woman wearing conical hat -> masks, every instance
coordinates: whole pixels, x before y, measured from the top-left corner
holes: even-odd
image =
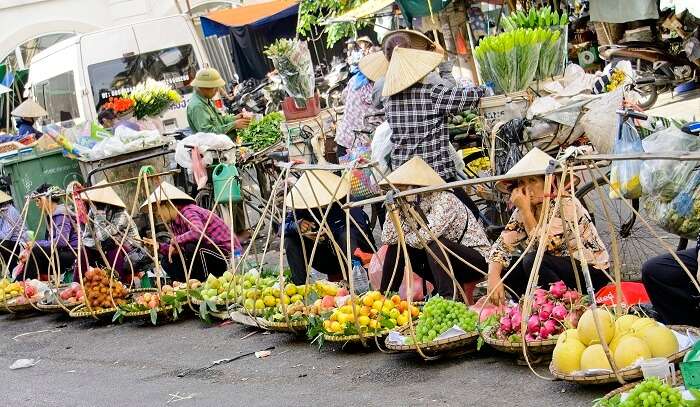
[[[19,258],[19,253],[16,249],[17,242],[23,243],[27,241],[27,231],[20,213],[14,205],[12,197],[4,192],[0,190],[0,256],[10,272],[15,268]]]
[[[94,186],[97,187],[81,193],[81,197],[88,205],[89,210],[88,214],[90,221],[83,234],[84,253],[83,270],[87,270],[87,266],[113,268],[118,274],[122,282],[130,285],[132,277],[144,272],[151,266],[151,259],[146,253],[140,238],[136,224],[126,209],[126,205],[113,188],[107,186],[99,188],[107,182],[102,180]],[[108,265],[104,260],[98,250],[98,246],[104,252]],[[75,282],[78,278],[77,273],[74,277]]]
[[[422,227],[406,208],[400,209],[400,218],[413,270],[425,280],[429,281],[436,287],[437,293],[445,297],[452,297],[455,292],[455,283],[443,266],[451,267],[457,282],[461,284],[482,280],[487,270],[486,256],[490,247],[490,243],[482,226],[453,193],[449,191],[440,191],[410,196],[410,203],[427,228]],[[400,189],[443,185],[445,181],[417,155],[391,173],[380,185],[384,186],[393,185]],[[397,291],[403,279],[404,260],[400,254],[397,232],[391,219],[387,217],[382,233],[382,242],[388,245],[382,276],[381,290]],[[449,253],[446,260],[445,255],[435,238],[451,251],[481,271],[481,273],[465,265],[460,259]],[[399,262],[393,281],[390,287],[397,257]]]
[[[320,227],[319,223],[323,216],[327,207],[331,205],[326,221],[327,227],[332,234],[342,253],[346,255],[347,239],[346,232],[349,226],[351,254],[354,260],[359,260],[355,254],[358,248],[364,252],[372,252],[371,246],[364,238],[355,224],[347,225],[345,213],[339,203],[346,198],[349,188],[349,182],[329,171],[316,170],[304,172],[291,189],[286,198],[286,206],[291,209],[286,218],[284,242],[287,261],[290,268],[293,284],[305,284],[307,275],[306,263],[308,263],[313,245],[318,233],[322,233],[311,266],[319,272],[328,275],[329,281],[340,281],[343,277],[340,263],[346,263],[342,256],[338,256],[335,246],[327,234],[328,230]],[[362,228],[366,236],[371,237],[367,215],[359,208],[352,208],[349,213],[355,221]]]
[[[420,156],[445,182],[457,181],[457,171],[454,163],[447,125],[448,114],[459,113],[476,106],[484,92],[483,88],[474,87],[450,86],[443,82],[430,80],[429,76],[441,65],[445,58],[445,54],[441,47],[420,32],[409,30],[397,30],[386,35],[382,42],[383,52],[373,53],[363,58],[359,65],[362,72],[371,80],[376,82],[380,77],[384,80],[382,95],[387,98],[384,102],[387,121],[392,131],[391,140],[394,146],[391,155],[392,168],[396,169],[414,156]],[[460,188],[454,191],[460,200],[478,217],[478,209],[464,191]]]
[[[35,121],[39,118],[47,116],[49,114],[36,102],[31,98],[24,101],[11,112],[13,116],[17,117],[16,122],[16,126],[18,130],[18,136],[24,138],[33,135],[36,140],[43,135],[41,132],[34,127]]]
[[[172,280],[182,282],[186,281],[187,272],[193,259],[194,261],[189,278],[204,281],[209,273],[218,277],[228,270],[228,261],[232,254],[241,250],[240,243],[234,234],[232,242],[230,227],[217,215],[208,210],[196,205],[193,198],[174,186],[166,182],[162,182],[141,206],[142,211],[148,211],[148,205],[152,205],[154,215],[167,225],[171,232],[170,243],[158,243],[158,251],[162,258],[161,266]],[[146,237],[143,241],[151,245],[157,244]],[[181,258],[180,253],[185,258],[184,266]]]
[[[520,295],[525,292],[529,276],[533,266],[541,230],[537,228],[545,196],[556,197],[558,188],[564,187],[559,205],[552,201],[547,219],[551,226],[545,253],[539,272],[538,286],[545,287],[562,279],[568,288],[576,288],[575,271],[570,257],[573,256],[577,270],[581,270],[580,263],[584,258],[588,263],[593,285],[596,290],[606,284],[606,277],[603,271],[609,268],[609,256],[606,248],[591,220],[590,215],[577,198],[570,196],[568,182],[564,186],[560,185],[561,175],[555,178],[551,191],[545,191],[545,171],[553,158],[535,147],[505,174],[510,179],[497,182],[496,187],[499,191],[510,195],[510,202],[514,205],[515,209],[509,221],[490,251],[488,283],[489,291],[493,293],[490,300],[497,304],[505,302],[504,286],[498,281],[531,239],[535,239],[530,251],[524,255],[523,259],[505,280],[505,284]],[[573,222],[578,223],[582,243],[582,249],[577,245]],[[528,175],[536,172],[543,175]]]

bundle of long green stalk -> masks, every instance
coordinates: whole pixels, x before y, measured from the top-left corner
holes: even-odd
[[[475,54],[480,65],[480,72],[488,72],[481,77],[490,77],[497,87],[498,91],[509,93],[526,89],[532,81],[536,72],[540,55],[541,44],[548,36],[548,31],[539,28],[534,30],[528,29],[517,29],[494,36],[484,38],[476,49]]]
[[[560,16],[557,10],[552,11],[550,7],[549,6],[536,10],[531,7],[527,15],[520,10],[512,12],[509,16],[505,16],[501,18],[501,27],[506,31],[511,31],[520,28],[550,28],[564,26],[568,25],[568,15],[564,11]]]
[[[501,26],[506,32],[515,30],[519,28],[548,29],[551,33],[550,37],[544,40],[541,48],[539,62],[535,78],[542,79],[562,74],[564,66],[564,60],[567,50],[565,31],[568,24],[568,16],[565,11],[560,15],[557,10],[552,11],[550,7],[548,6],[536,10],[532,7],[527,14],[520,11],[513,12],[508,16],[502,17],[501,22]]]

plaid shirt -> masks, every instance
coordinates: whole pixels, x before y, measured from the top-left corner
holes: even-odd
[[[204,230],[204,226],[211,215],[210,219],[201,242],[201,247],[212,247],[212,242],[224,252],[231,253],[231,231],[229,227],[221,218],[207,210],[193,204],[189,204],[178,209],[181,213],[170,225],[172,231],[175,236],[175,240],[180,247],[189,243],[197,243]],[[168,254],[169,244],[160,244],[160,253]]]
[[[394,147],[392,154],[392,165],[394,170],[417,154],[422,158],[444,179],[448,180],[456,177],[455,166],[449,150],[449,133],[445,123],[446,116],[450,113],[458,113],[473,107],[482,95],[484,90],[477,88],[447,87],[441,84],[437,85],[419,83],[391,97],[385,102],[386,110],[386,117],[393,133],[391,137]]]

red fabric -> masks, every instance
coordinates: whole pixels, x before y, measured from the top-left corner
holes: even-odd
[[[621,282],[622,300],[625,305],[630,305],[650,303],[650,299],[643,284],[635,282]],[[608,306],[616,305],[617,293],[614,284],[609,284],[599,290],[596,294],[596,302],[599,304],[610,305]]]

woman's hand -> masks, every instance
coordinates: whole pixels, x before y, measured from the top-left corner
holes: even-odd
[[[492,304],[499,306],[505,303],[505,292],[503,283],[500,281],[501,279],[500,273],[489,271],[487,279],[488,288],[487,291],[487,296]]]
[[[312,222],[305,219],[302,219],[297,222],[298,229],[301,234],[304,234],[311,231],[315,226],[316,225]]]
[[[511,193],[510,200],[513,205],[517,208],[522,211],[530,208],[531,202],[531,198],[529,192],[526,188],[522,187],[516,187]]]

